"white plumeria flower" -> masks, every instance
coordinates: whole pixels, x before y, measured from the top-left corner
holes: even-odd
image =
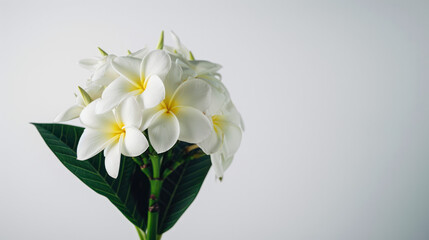
[[[182,77],[183,79],[192,78],[198,78],[203,80],[207,82],[212,88],[211,104],[210,108],[214,109],[218,109],[225,104],[226,99],[229,99],[229,94],[226,88],[221,81],[221,75],[217,72],[222,66],[218,64],[203,60],[197,60],[193,59],[193,55],[191,53],[181,42],[178,36],[173,32],[170,33],[175,44],[175,47],[165,46],[165,47],[170,53],[172,58],[176,63],[180,65],[183,71]]]
[[[210,154],[212,163],[217,177],[222,178],[224,172],[230,165],[233,159],[234,155],[237,151],[240,145],[242,136],[242,127],[241,129],[242,121],[240,115],[231,101],[226,104],[217,113],[208,115],[208,116],[212,124],[211,134],[203,141],[197,144],[206,154]]]
[[[136,58],[142,59],[149,53],[149,49],[146,47],[143,48],[135,52],[130,52],[128,56],[130,56]]]
[[[117,178],[120,165],[121,154],[132,157],[141,155],[147,149],[149,145],[146,138],[139,128],[141,124],[142,118],[141,111],[135,98],[131,97],[122,102],[118,107],[111,111],[101,114],[96,114],[95,110],[98,100],[91,103],[83,110],[80,117],[81,121],[86,127],[79,141],[77,149],[77,160],[86,160],[96,155],[104,149],[105,165],[107,173],[113,178]]]
[[[72,106],[65,111],[61,113],[55,118],[54,122],[62,122],[71,120],[79,117],[82,111],[87,105],[84,100],[81,94],[79,93],[77,94],[76,95],[76,100],[75,105]],[[93,84],[84,89],[88,94],[92,100],[94,100],[100,98],[104,88],[101,86],[94,84]]]
[[[170,34],[172,38],[175,45],[175,47],[173,47],[166,45],[164,47],[165,49],[175,56],[180,57],[184,59],[188,59],[190,56],[190,52],[186,47],[186,46],[182,44],[178,36],[172,31],[170,31]]]
[[[157,106],[153,108],[143,110],[143,117],[142,130],[148,128],[149,139],[153,147],[157,153],[162,153],[169,150],[179,140],[191,143],[201,142],[210,134],[211,126],[209,121],[203,113],[208,107],[210,103],[210,85],[199,79],[189,79],[184,82],[181,81],[181,69],[178,65],[173,64],[170,71],[165,80],[165,99]]]
[[[179,58],[177,60],[183,69],[184,71],[184,75],[186,76],[204,79],[217,81],[221,80],[221,76],[217,71],[222,68],[222,66],[218,64],[203,60],[186,60]]]
[[[217,72],[222,66],[218,64],[203,60],[197,60],[193,59],[193,55],[191,53],[184,44],[182,44],[179,38],[175,33],[171,31],[171,36],[176,47],[166,46],[165,47],[170,53],[173,57],[173,59],[178,61],[183,70],[183,73],[185,77],[203,78],[208,77],[221,77]]]
[[[150,51],[141,61],[141,59],[129,56],[115,58],[112,62],[113,67],[121,76],[112,82],[104,91],[102,95],[102,99],[97,105],[97,112],[102,113],[108,111],[118,105],[125,99],[131,96],[136,96],[136,98],[143,108],[150,108],[159,104],[165,98],[165,91],[162,79],[166,76],[171,66],[171,61],[170,57],[165,51],[159,50]]]
[[[112,64],[112,60],[117,56],[110,54],[100,57],[95,57],[91,58],[83,59],[79,61],[80,66],[87,69],[91,71],[91,76],[87,84],[89,87],[93,84],[99,85],[105,87],[106,87],[114,80],[119,77],[119,74],[113,69]],[[105,55],[106,53],[100,49]]]

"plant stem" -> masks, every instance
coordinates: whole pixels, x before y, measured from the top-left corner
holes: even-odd
[[[147,232],[147,236],[148,240],[157,240],[158,227],[159,205],[158,201],[160,196],[163,181],[160,177],[161,163],[163,157],[156,156],[152,155],[150,158],[152,162],[153,174],[153,178],[150,179],[150,195],[149,202],[148,217]]]
[[[157,238],[158,223],[159,211],[159,206],[158,202],[162,186],[162,181],[159,179],[154,179],[150,180],[150,193],[151,193],[149,201],[148,221],[147,230],[147,234],[148,240],[156,240]]]

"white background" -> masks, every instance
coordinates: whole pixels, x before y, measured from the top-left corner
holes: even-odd
[[[206,59],[223,65],[222,73],[224,81],[243,116],[247,127],[241,147],[223,182],[216,182],[212,170],[195,201],[171,231],[165,234],[163,239],[300,239],[357,239],[429,239],[429,18],[427,1],[206,1],[75,1],[0,1],[0,10],[1,153],[0,178],[0,239],[138,239],[134,228],[111,203],[85,186],[58,161],[29,122],[51,122],[57,114],[74,103],[73,91],[88,78],[88,72],[77,65],[79,59],[98,55],[97,45],[116,55],[126,54],[127,49],[136,50],[148,44],[154,48],[161,30],[174,30],[199,59]]]

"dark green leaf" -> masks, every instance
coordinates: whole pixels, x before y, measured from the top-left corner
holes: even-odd
[[[205,155],[199,158],[188,161],[178,168],[166,179],[164,181],[160,198],[160,208],[159,227],[158,232],[161,234],[169,230],[178,220],[194,200],[198,193],[211,166],[210,156]],[[183,149],[190,144],[187,144],[179,141],[178,146],[179,149]],[[200,150],[196,152],[202,151]]]
[[[79,139],[84,129],[79,127],[61,124],[34,124],[44,140],[49,147],[63,164],[67,168],[83,182],[92,189],[98,193],[106,197],[135,225],[144,230],[146,229],[146,225],[149,193],[150,192],[148,179],[140,170],[138,166],[132,159],[122,156],[120,170],[117,179],[111,178],[105,170],[104,163],[104,157],[101,153],[90,159],[85,161],[80,161],[76,159],[76,150]],[[160,202],[159,233],[163,233],[169,230],[178,220],[194,200],[198,193],[211,166],[210,156],[205,155],[197,159],[188,160],[165,179],[163,184]],[[190,144],[182,142],[178,142],[169,161],[178,161],[177,157],[182,156],[181,151]],[[195,150],[200,153],[201,150]]]
[[[149,188],[149,183],[145,175],[139,169],[132,159],[123,156],[118,177],[114,179],[109,176],[105,170],[103,153],[101,153],[86,161],[80,161],[76,159],[76,152],[78,141],[83,131],[83,128],[68,125],[58,124],[34,124],[44,140],[49,147],[63,164],[67,168],[84,183],[96,192],[106,197],[135,225],[142,229],[146,229],[147,212]]]

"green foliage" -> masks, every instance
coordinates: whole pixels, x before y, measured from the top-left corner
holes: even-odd
[[[177,221],[193,201],[197,195],[202,184],[211,166],[210,156],[205,155],[198,159],[187,161],[170,174],[163,184],[162,189],[160,203],[160,210],[161,208],[159,223],[159,233],[163,233],[169,230]]]
[[[150,186],[149,181],[146,175],[142,173],[139,166],[130,158],[122,156],[120,169],[118,177],[114,179],[109,176],[105,170],[104,163],[104,155],[101,153],[88,160],[82,161],[76,159],[76,150],[79,139],[82,134],[84,129],[79,127],[61,124],[34,124],[48,146],[57,157],[63,164],[67,168],[84,183],[93,190],[109,199],[124,215],[128,219],[136,226],[144,230],[146,229],[147,221]],[[164,170],[173,161],[183,161],[183,164],[173,171],[163,182],[160,199],[160,215],[158,232],[161,234],[167,231],[177,222],[180,217],[195,199],[210,168],[211,164],[209,156],[202,154],[200,149],[194,150],[192,157],[181,154],[189,144],[182,142],[178,142],[172,151],[171,150],[163,163]],[[147,151],[142,157],[143,159],[148,157]],[[176,159],[180,157],[186,158],[187,159]]]

